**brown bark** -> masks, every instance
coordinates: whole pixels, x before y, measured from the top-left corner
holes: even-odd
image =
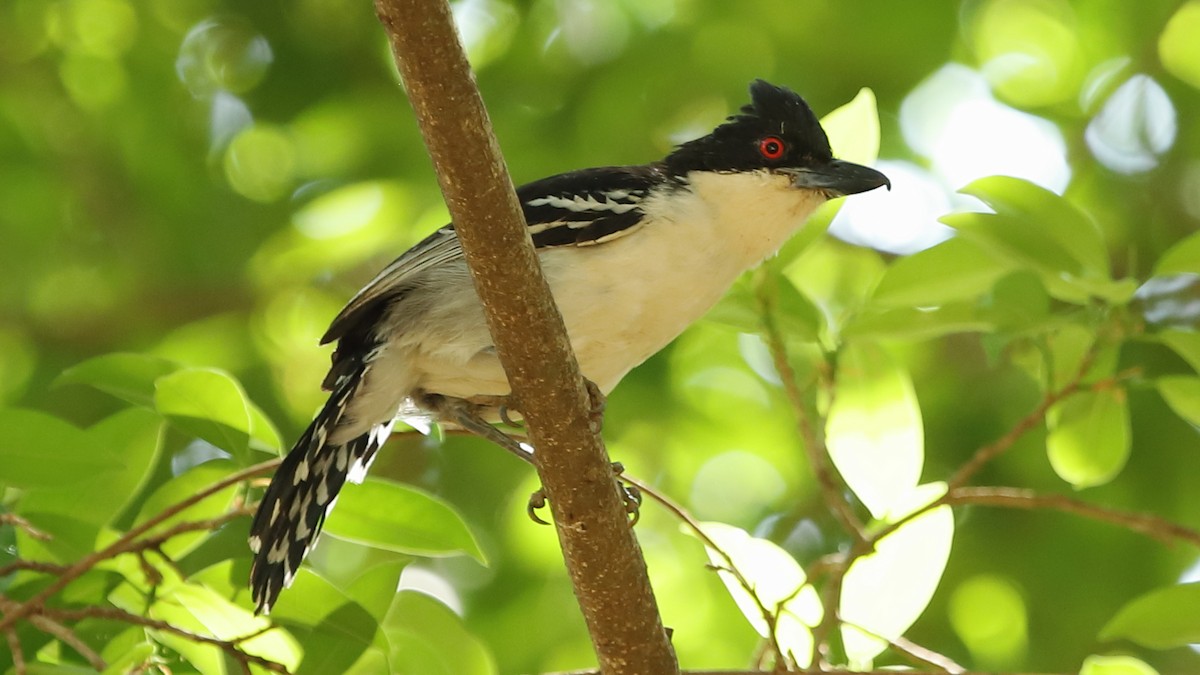
[[[679,673],[675,656],[659,616],[643,558],[629,524],[604,445],[592,425],[589,398],[562,321],[540,269],[515,193],[445,0],[376,0],[376,11],[384,25],[475,282],[498,353],[536,449],[535,462],[553,514],[566,565],[593,642],[601,673],[653,675]]]

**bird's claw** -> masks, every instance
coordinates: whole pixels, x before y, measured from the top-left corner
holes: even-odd
[[[620,478],[624,471],[624,467],[622,463],[618,461],[611,464],[614,476],[617,480],[618,487],[620,488],[626,514],[630,519],[630,527],[636,526],[640,518],[640,508],[643,502],[642,492],[637,486],[624,482]]]
[[[589,424],[590,430],[595,434],[599,434],[602,429],[603,423],[603,418],[606,407],[606,397],[596,384],[590,380],[585,378],[585,387],[588,394],[588,402]]]
[[[501,405],[498,410],[501,421],[508,427],[519,429],[524,428],[524,424],[523,420],[515,420],[510,416],[509,407],[506,405]]]
[[[547,502],[547,498],[543,488],[540,488],[530,495],[527,506],[527,514],[530,519],[536,523],[543,525],[549,525],[550,523],[541,518],[538,514],[537,511],[545,507]]]

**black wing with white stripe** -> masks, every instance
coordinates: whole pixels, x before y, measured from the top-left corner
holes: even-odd
[[[561,174],[523,185],[517,192],[535,248],[597,245],[613,240],[636,229],[643,217],[642,203],[655,186],[670,183],[671,179],[656,165],[620,167],[601,167]],[[361,328],[360,324],[379,317],[381,308],[404,295],[426,270],[463,258],[453,224],[441,228],[414,246],[386,267],[352,299],[335,319],[322,339],[322,345],[337,340]]]

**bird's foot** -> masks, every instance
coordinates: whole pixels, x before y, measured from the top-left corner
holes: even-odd
[[[593,434],[598,434],[602,431],[604,413],[606,408],[606,397],[596,384],[587,378],[584,378],[585,387],[588,394],[588,403],[589,427]]]
[[[623,465],[619,462],[612,462],[611,468],[621,494],[626,514],[630,521],[630,527],[636,525],[640,518],[640,508],[643,502],[643,497],[640,489],[621,480],[620,477],[624,470]],[[548,499],[544,488],[540,488],[531,494],[527,504],[527,514],[532,521],[544,525],[550,525],[547,521],[541,518],[538,512],[547,505]]]

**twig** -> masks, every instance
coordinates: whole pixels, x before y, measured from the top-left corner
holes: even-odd
[[[920,665],[931,666],[952,674],[957,675],[964,673],[966,669],[948,657],[942,654],[915,643],[902,636],[889,641],[890,646],[896,651],[909,657]]]
[[[963,487],[948,493],[942,502],[953,506],[962,505],[983,505],[1017,509],[1048,509],[1061,511],[1112,524],[1154,539],[1167,545],[1171,545],[1181,540],[1200,548],[1200,531],[1180,525],[1154,515],[1121,511],[1089,503],[1064,495],[1040,495],[1031,490],[1005,487]]]
[[[799,387],[795,373],[789,361],[786,346],[774,315],[774,299],[769,295],[765,284],[760,284],[757,293],[769,350],[776,370],[780,376],[786,393],[793,409],[809,461],[827,507],[849,533],[860,541],[865,539],[864,525],[843,497],[845,486],[840,484],[840,478],[830,463],[822,433],[815,428],[808,414],[805,398]]]
[[[1006,433],[994,442],[978,449],[971,458],[952,475],[948,482],[949,491],[965,485],[989,462],[1012,447],[1019,439],[1043,421],[1050,408],[1080,390],[1082,382],[1093,365],[1098,352],[1093,348],[1085,354],[1074,376],[1062,387],[1045,395],[1037,407],[1023,418]]]
[[[243,664],[252,663],[279,673],[289,673],[285,665],[244,651],[239,645],[277,627],[269,626],[246,635],[229,640],[224,640],[183,629],[163,621],[146,617],[117,608],[105,607],[90,607],[76,610],[60,609],[44,609],[46,615],[69,620],[80,620],[86,618],[100,618],[124,622],[174,634],[194,642],[213,645],[218,647]]]
[[[714,566],[713,569],[730,573],[742,588],[752,597],[769,629],[765,638],[776,659],[777,664],[784,662],[784,653],[775,635],[776,615],[762,603],[754,587],[737,568],[729,554],[704,532],[698,521],[681,505],[659,492],[643,481],[626,473],[621,475],[623,481],[638,488],[642,493],[657,502],[688,527],[706,547],[718,553],[725,565],[721,567]]]
[[[1094,349],[1085,355],[1075,375],[1060,389],[1047,393],[1035,408],[997,440],[978,449],[972,456],[949,480],[946,494],[880,529],[870,537],[872,545],[919,516],[947,503],[949,495],[967,483],[989,462],[1008,450],[1024,435],[1040,424],[1053,406],[1082,389],[1082,382],[1097,356]],[[1132,371],[1127,371],[1091,384],[1090,388],[1097,390],[1107,388],[1130,376]]]
[[[63,565],[40,561],[17,560],[0,568],[0,578],[17,571],[32,571],[55,575],[63,573],[67,568]]]
[[[244,469],[208,486],[194,495],[172,505],[130,530],[104,549],[89,554],[62,571],[57,580],[33,597],[13,609],[0,619],[0,630],[7,630],[19,620],[40,610],[47,600],[59,592],[74,580],[102,561],[136,548],[135,540],[159,524],[204,499],[230,486],[276,467],[282,460],[274,459]]]
[[[95,670],[103,670],[108,666],[100,655],[76,635],[72,629],[64,625],[48,614],[37,614],[29,617],[29,622],[36,628],[54,637],[74,650],[84,658]],[[19,603],[0,596],[0,612],[9,612],[18,607]],[[15,629],[11,628],[5,632],[14,637],[9,637],[10,647],[16,636]],[[18,649],[14,649],[14,657],[19,651],[19,640]]]
[[[4,630],[7,643],[11,653],[15,675],[26,675],[27,669],[22,646],[18,634],[14,628],[8,628]]]
[[[30,536],[36,539],[43,540],[49,540],[53,538],[51,535],[35,527],[22,517],[13,513],[0,513],[0,525],[6,524],[11,525],[25,531]]]
[[[563,324],[541,270],[508,173],[445,0],[376,0],[376,11],[388,37],[434,167],[516,404],[529,426],[539,477],[550,502],[566,566],[602,669],[607,675],[641,673],[676,674],[679,667],[656,605],[646,566],[628,521],[623,499],[595,423],[595,403],[586,389]]]

